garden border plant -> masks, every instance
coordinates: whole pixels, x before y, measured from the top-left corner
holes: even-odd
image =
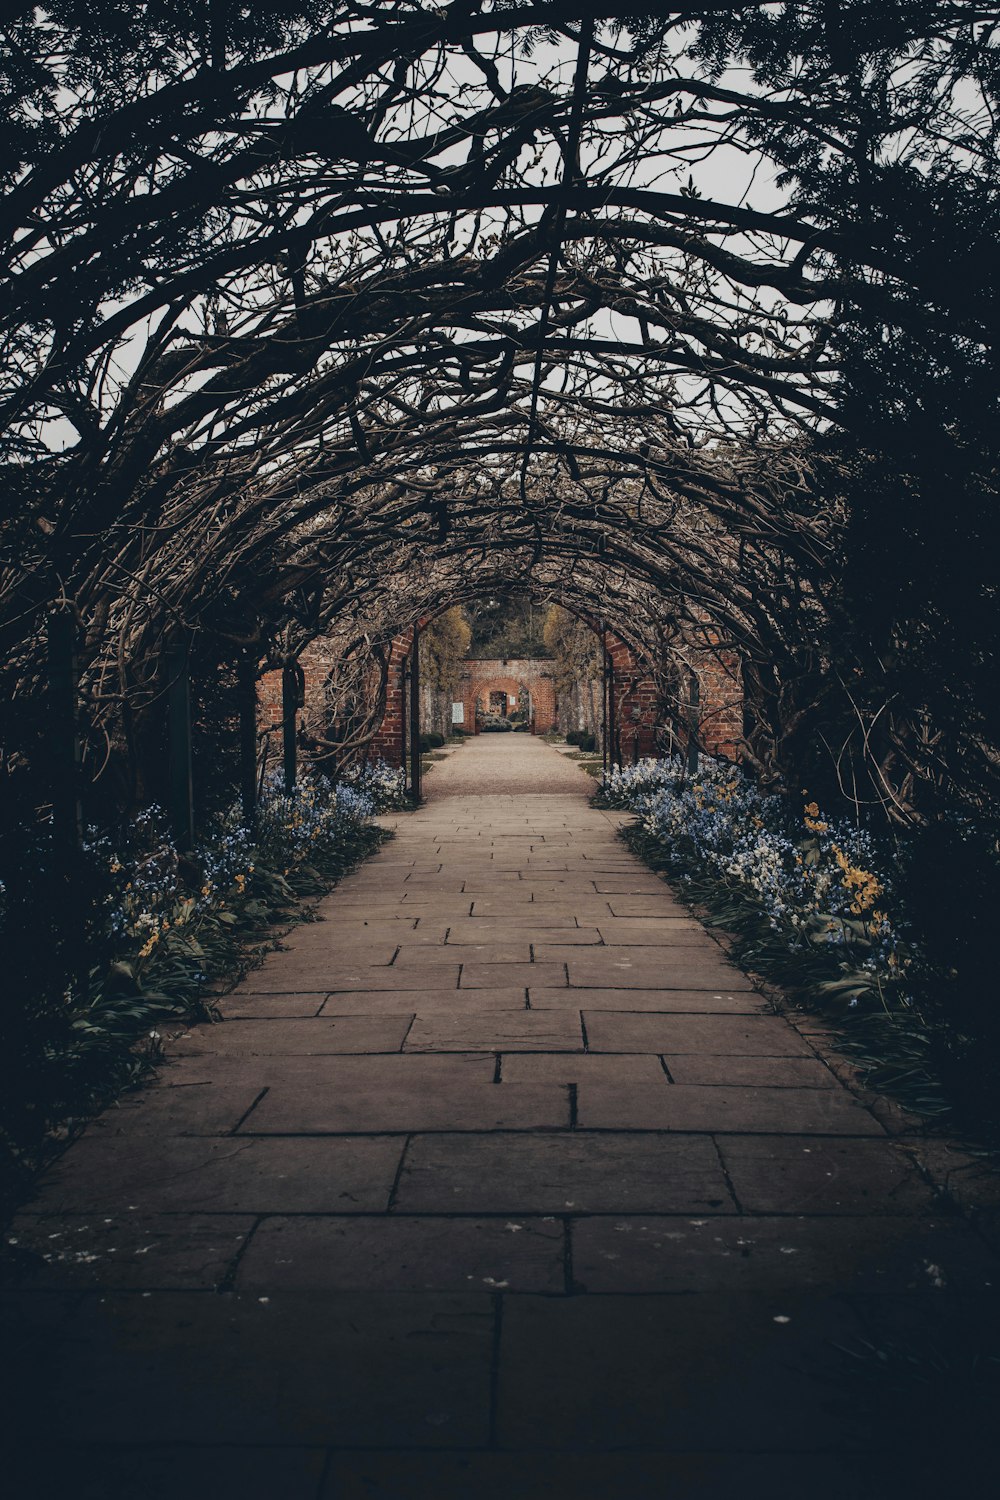
[[[675,882],[681,895],[713,926],[731,934],[733,956],[741,965],[779,986],[793,1003],[819,1013],[833,1025],[841,1048],[859,1071],[863,1085],[888,1093],[929,1123],[958,1123],[995,1144],[999,1123],[980,1100],[972,1104],[955,1086],[969,1045],[934,995],[947,980],[927,959],[905,910],[900,870],[906,863],[905,841],[878,840],[859,824],[826,816],[805,791],[801,812],[787,795],[763,792],[738,764],[704,758],[698,771],[688,772],[680,760],[644,760],[636,766],[605,772],[595,802],[635,813],[636,822],[619,830],[622,838],[646,863]]]
[[[25,975],[21,1029],[9,1014],[4,1049],[7,1078],[0,1117],[0,1206],[14,1203],[37,1170],[71,1139],[87,1120],[121,1093],[142,1082],[162,1056],[162,1025],[220,1020],[212,1000],[222,982],[236,982],[294,923],[313,920],[312,903],[392,835],[370,821],[375,812],[406,806],[402,774],[381,762],[360,766],[338,784],[307,770],[288,793],[278,772],[265,778],[253,828],[246,827],[238,801],[214,818],[191,853],[179,853],[158,808],[147,808],[119,838],[90,829],[84,842],[81,873],[84,966],[59,986],[31,996],[31,974]],[[28,887],[0,911],[0,932],[29,920],[39,892]],[[37,846],[38,867],[44,871],[47,854],[44,831]]]

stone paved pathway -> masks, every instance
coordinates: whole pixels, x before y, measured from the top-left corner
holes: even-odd
[[[16,1290],[7,1293],[7,1402],[30,1496],[328,1500],[506,1497],[639,1500],[742,1496],[893,1496],[897,1461],[874,1455],[862,1398],[835,1375],[859,1341],[932,1337],[938,1346],[994,1323],[996,1214],[977,1169],[944,1143],[925,1144],[900,1112],[849,1087],[818,1026],[778,1018],[700,925],[616,839],[616,817],[588,807],[589,780],[539,741],[495,737],[470,743],[430,773],[426,807],[399,820],[397,837],[322,904],[322,922],[302,927],[224,1002],[225,1025],[197,1027],[176,1041],[159,1083],[100,1118],[50,1172],[12,1232],[22,1259]],[[475,781],[507,791],[473,794]]]

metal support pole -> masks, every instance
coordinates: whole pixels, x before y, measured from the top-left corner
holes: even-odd
[[[602,699],[601,703],[602,721],[602,749],[603,769],[606,774],[610,767],[608,704],[608,669],[609,657],[607,649],[607,632],[602,623],[601,630],[602,664]]]
[[[698,733],[700,726],[700,715],[699,711],[700,697],[700,684],[697,675],[692,672],[691,677],[689,697],[689,713],[687,759],[687,769],[690,774],[697,773],[699,766],[699,754]]]
[[[182,851],[190,849],[194,840],[194,821],[189,656],[187,643],[169,645],[166,651],[168,727],[169,793],[170,820],[177,848]]]
[[[50,790],[52,810],[52,822],[57,864],[71,870],[82,843],[82,814],[80,790],[80,770],[81,758],[78,728],[78,672],[76,654],[76,622],[70,610],[59,610],[49,615],[47,633],[50,744]]]
[[[410,766],[411,794],[415,802],[419,802],[421,798],[422,767],[420,741],[420,681],[419,658],[419,630],[415,624],[410,657]]]
[[[257,791],[257,718],[256,661],[252,656],[245,654],[239,659],[238,666],[240,795],[244,825],[249,828],[253,826],[256,815]]]
[[[294,790],[297,778],[297,711],[302,704],[303,692],[303,681],[301,669],[297,663],[288,663],[282,669],[282,733],[284,785],[286,793],[290,795]]]
[[[399,752],[400,758],[400,768],[406,771],[407,765],[407,718],[406,697],[407,675],[407,653],[401,657],[399,671],[399,702],[400,736]]]

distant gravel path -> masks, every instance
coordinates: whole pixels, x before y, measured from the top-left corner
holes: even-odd
[[[442,797],[549,794],[576,794],[583,798],[592,795],[596,785],[594,779],[550,745],[527,734],[499,733],[469,738],[464,745],[450,753],[447,760],[437,761],[426,777],[423,788],[425,800],[430,803]]]

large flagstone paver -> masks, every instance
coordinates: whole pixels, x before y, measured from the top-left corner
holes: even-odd
[[[195,1138],[137,1133],[118,1138],[82,1139],[47,1178],[32,1205],[37,1212],[229,1212],[233,1213],[354,1212],[386,1209],[401,1156],[400,1138],[369,1136],[360,1141],[337,1138]]]
[[[742,1055],[811,1055],[809,1047],[784,1020],[769,1015],[745,1016],[714,1015],[636,1014],[584,1009],[589,1048],[595,1051],[653,1051],[657,1053],[732,1053]],[[586,1007],[585,992],[580,1002]]]
[[[486,1048],[499,1052],[522,1049],[548,1051],[560,1049],[583,1050],[584,1043],[579,1012],[537,1012],[523,1009],[519,1011],[492,1012],[485,1014],[460,1014],[430,1013],[418,1014],[408,1034],[405,1045],[406,1051],[474,1051]]]
[[[432,1092],[418,1085],[376,1094],[365,1088],[305,1092],[290,1085],[274,1084],[242,1121],[240,1134],[274,1134],[367,1133],[376,1132],[525,1130],[570,1127],[569,1102],[566,1089],[556,1084],[520,1084],[498,1089],[490,1082],[441,1084]]]
[[[995,1260],[972,1229],[958,1219],[786,1217],[713,1216],[699,1221],[674,1216],[588,1216],[573,1223],[573,1275],[579,1287],[591,1292],[630,1293],[711,1293],[724,1283],[734,1291],[773,1293],[779,1296],[815,1287],[832,1291],[882,1291],[887,1284],[908,1292],[930,1292],[937,1281],[967,1295],[994,1292]]]
[[[547,988],[530,985],[528,990],[531,1007],[535,1009],[564,1008],[585,1008],[588,1014],[597,1011],[628,1012],[731,1014],[759,1015],[760,1011],[760,996],[748,988],[732,993],[713,988],[695,989],[572,988]]]
[[[665,885],[616,839],[622,817],[587,805],[592,783],[552,748],[522,735],[472,741],[433,766],[424,808],[393,820],[397,836],[335,891],[218,1005],[224,1021],[170,1037],[158,1082],[106,1111],[52,1167],[9,1233],[13,1294],[0,1294],[12,1391],[1,1407],[19,1440],[9,1466],[24,1494],[106,1500],[288,1496],[290,1500],[564,1500],[727,1500],[734,1494],[887,1500],[871,1466],[872,1431],[846,1425],[842,1412],[864,1410],[851,1389],[838,1405],[844,1351],[966,1336],[988,1362],[1000,1270],[996,1197],[968,1155],[920,1140],[914,1120],[855,1086],[821,1022],[780,1017]]]
[[[498,1291],[560,1293],[566,1290],[565,1222],[559,1219],[519,1215],[516,1220],[439,1217],[272,1218],[264,1221],[240,1262],[237,1285],[241,1290],[270,1292],[391,1290],[417,1292],[477,1292],[494,1296]]]
[[[656,1086],[637,1085],[626,1090],[608,1084],[584,1083],[579,1089],[576,1118],[581,1129],[660,1130],[735,1134],[787,1132],[844,1136],[882,1136],[885,1132],[869,1112],[842,1090],[814,1089],[761,1089],[754,1086],[715,1088],[668,1083],[665,1076]]]
[[[563,1134],[507,1135],[425,1135],[414,1138],[404,1160],[395,1202],[400,1211],[537,1213],[653,1211],[679,1213],[736,1212],[714,1144],[709,1138],[590,1135],[572,1132]]]

